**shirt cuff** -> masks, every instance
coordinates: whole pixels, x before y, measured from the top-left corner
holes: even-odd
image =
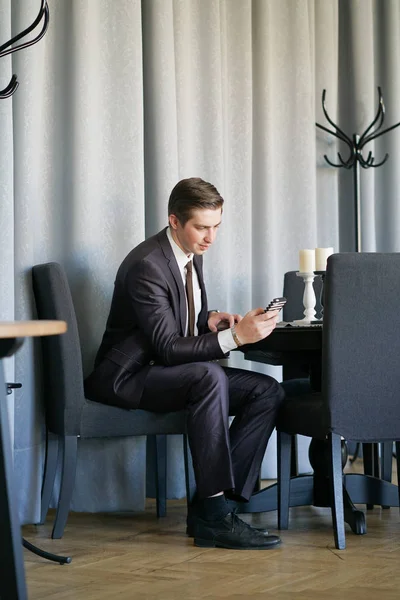
[[[218,341],[222,351],[225,354],[237,348],[237,345],[233,338],[232,333],[230,328],[225,330],[218,332]]]

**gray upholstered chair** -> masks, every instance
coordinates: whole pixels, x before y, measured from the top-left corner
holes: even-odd
[[[392,443],[388,442],[381,445],[381,459],[379,463],[379,448],[378,444],[370,444],[366,443],[362,444],[363,452],[364,473],[369,475],[380,476],[385,480],[390,481],[392,472]],[[304,283],[302,279],[297,276],[296,271],[285,272],[284,279],[283,295],[289,300],[283,310],[283,320],[289,322],[297,319],[301,319],[303,315],[303,304],[302,299],[304,291]],[[284,386],[288,395],[299,394],[300,385],[306,392],[307,380],[307,365],[303,365],[299,362],[291,364],[284,364],[283,369],[283,374]],[[317,318],[320,318],[322,309],[321,299],[322,287],[322,279],[318,275],[314,280],[313,285],[316,298],[316,303],[315,307]],[[360,442],[355,446],[354,453],[354,460],[359,453]],[[295,475],[295,453],[293,453],[292,475]],[[367,508],[374,508],[370,504]]]
[[[343,508],[341,438],[371,443],[396,441],[398,477],[400,479],[400,404],[399,400],[400,380],[400,337],[398,329],[398,300],[400,296],[400,254],[349,253],[332,255],[328,260],[324,294],[324,319],[322,365],[322,391],[287,397],[278,416],[278,520],[280,528],[286,529],[288,525],[290,478],[290,451],[292,435],[300,434],[318,439],[328,439],[330,460],[331,504],[336,547],[340,549],[345,547]]]
[[[46,455],[42,493],[41,524],[45,521],[53,490],[58,461],[61,463],[61,473],[60,490],[52,538],[62,537],[68,516],[75,478],[78,438],[104,438],[130,436],[146,436],[156,458],[155,478],[156,482],[157,516],[164,516],[166,509],[166,434],[183,434],[187,493],[188,501],[193,490],[193,472],[186,436],[186,411],[161,414],[152,413],[138,409],[131,411],[90,401],[84,398],[81,349],[75,312],[66,273],[60,264],[51,262],[34,266],[32,270],[33,287],[38,319],[58,319],[67,321],[68,331],[64,335],[41,338],[43,370],[43,393],[47,432]]]

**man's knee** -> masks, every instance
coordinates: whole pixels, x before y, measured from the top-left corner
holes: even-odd
[[[272,402],[278,409],[285,398],[285,391],[279,382],[274,378],[269,376],[263,375],[259,380],[255,390],[256,395],[266,397],[268,397],[270,402]]]
[[[270,378],[273,380],[273,385],[272,392],[275,396],[277,405],[280,406],[285,398],[286,394],[284,389],[280,383],[276,380],[274,378]]]
[[[214,404],[214,402],[228,404],[229,391],[229,386],[228,379],[224,371],[219,364],[212,362],[199,362],[190,364],[190,378],[191,382],[189,395],[190,399],[190,403]]]
[[[286,396],[286,394],[285,390],[280,383],[276,382],[277,386],[278,386],[277,395],[277,404],[280,406],[283,402]]]
[[[193,377],[197,384],[204,384],[208,386],[212,385],[215,386],[227,387],[228,383],[227,377],[224,371],[221,366],[217,363],[213,362],[196,362],[191,364],[191,369]]]

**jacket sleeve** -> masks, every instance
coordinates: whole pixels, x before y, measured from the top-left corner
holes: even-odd
[[[206,333],[202,335],[191,337],[182,337],[180,328],[179,307],[179,292],[176,285],[171,285],[173,279],[169,279],[161,266],[151,261],[144,260],[135,264],[135,267],[126,278],[125,283],[126,291],[131,301],[136,321],[140,329],[149,341],[161,363],[167,366],[199,361],[206,361],[223,358],[227,356],[222,352],[217,337],[217,333]]]

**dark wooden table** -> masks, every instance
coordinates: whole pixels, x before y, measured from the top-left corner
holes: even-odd
[[[0,599],[25,600],[27,597],[21,539],[21,530],[17,512],[17,505],[15,492],[12,450],[9,428],[8,413],[5,399],[0,396],[0,540]],[[60,334],[66,332],[66,323],[62,321],[37,321],[0,322],[0,363],[4,357],[12,356],[22,344],[25,337]],[[7,400],[6,386],[2,364],[0,364],[0,389]],[[47,555],[29,543],[25,542],[28,548],[42,556]]]
[[[311,387],[318,392],[321,388],[321,367],[323,326],[299,327],[288,326],[284,327],[278,326],[271,335],[257,343],[241,348],[246,359],[267,364],[289,366],[302,365],[305,377],[309,373]],[[359,504],[390,506],[399,506],[398,488],[394,484],[368,475],[358,474],[345,474],[344,479],[345,520],[356,534],[366,534],[365,516],[363,512],[355,508],[354,503]],[[310,461],[314,471],[312,475],[302,475],[291,478],[290,499],[290,506],[314,505],[319,506],[329,506],[327,470],[321,456],[326,456],[326,444],[319,440],[312,440],[310,446]],[[244,507],[242,512],[261,512],[277,510],[277,483],[255,493]],[[347,460],[347,451],[344,443],[343,464]]]

